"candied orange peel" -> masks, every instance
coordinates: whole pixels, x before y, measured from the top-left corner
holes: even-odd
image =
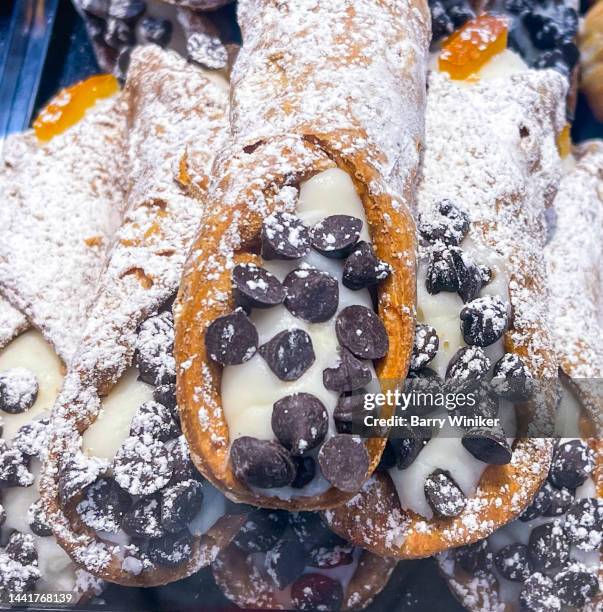
[[[116,93],[119,89],[118,81],[113,75],[103,74],[90,77],[60,91],[42,110],[33,123],[34,132],[40,141],[47,141],[66,130],[78,122],[84,115],[87,109],[91,107],[100,99],[108,97]]]
[[[567,123],[557,137],[556,143],[560,157],[563,158],[567,157],[571,151],[571,126]]]
[[[438,63],[440,71],[448,73],[455,80],[464,80],[481,69],[491,58],[506,49],[507,43],[508,24],[505,17],[485,14],[469,21],[444,41]]]

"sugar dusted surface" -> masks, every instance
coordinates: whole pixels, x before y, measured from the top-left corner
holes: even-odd
[[[28,327],[28,323],[26,317],[17,310],[7,301],[0,296],[0,348],[4,347],[17,335]]]

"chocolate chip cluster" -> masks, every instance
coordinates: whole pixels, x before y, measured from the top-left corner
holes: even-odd
[[[253,556],[257,563],[263,564],[263,569],[280,590],[291,585],[291,600],[294,610],[339,610],[343,601],[343,586],[338,580],[317,572],[353,564],[354,558],[354,547],[328,529],[318,513],[307,512],[291,513],[280,511],[257,509],[249,514],[244,525],[234,540],[234,544],[244,552]],[[314,568],[319,571],[308,571],[307,568]]]
[[[391,273],[389,265],[378,259],[371,244],[360,240],[363,221],[348,215],[331,215],[310,229],[294,214],[278,212],[265,219],[261,232],[261,255],[264,260],[300,260],[313,249],[324,257],[344,260],[341,279],[302,261],[281,281],[267,270],[253,263],[239,264],[232,269],[232,285],[235,310],[210,322],[205,335],[206,350],[211,359],[224,366],[240,365],[258,354],[281,381],[296,381],[316,362],[311,336],[304,329],[293,327],[282,331],[260,346],[257,330],[248,315],[254,308],[265,309],[283,305],[294,317],[311,324],[320,324],[335,318],[335,331],[339,344],[340,357],[338,365],[323,370],[323,386],[341,396],[334,416],[339,434],[327,439],[329,416],[326,408],[317,397],[307,392],[285,396],[274,403],[271,424],[276,441],[266,441],[244,436],[233,441],[230,454],[235,474],[248,485],[263,488],[290,486],[301,488],[310,482],[316,474],[315,460],[311,453],[319,448],[318,460],[323,476],[338,489],[353,491],[358,489],[368,470],[368,454],[361,440],[349,435],[349,422],[338,423],[338,416],[351,394],[359,391],[373,379],[370,361],[384,357],[388,350],[388,338],[384,325],[373,310],[361,305],[350,305],[338,311],[340,283],[354,291],[375,287]]]
[[[500,340],[508,327],[510,306],[504,298],[493,295],[480,296],[481,291],[492,279],[492,270],[473,259],[461,246],[469,230],[471,220],[458,205],[448,200],[437,202],[432,213],[420,217],[418,225],[419,239],[427,257],[426,286],[428,293],[436,297],[439,293],[457,293],[464,303],[459,316],[459,325],[466,346],[459,349],[450,360],[443,381],[429,366],[440,348],[440,342],[436,328],[426,323],[417,323],[410,363],[410,370],[405,387],[406,392],[420,391],[430,393],[477,393],[479,400],[474,406],[465,405],[454,408],[453,413],[471,417],[480,416],[491,418],[497,417],[500,399],[516,402],[524,401],[529,397],[532,379],[526,366],[518,355],[507,353],[493,365],[484,349]],[[463,434],[462,445],[477,459],[486,463],[499,465],[511,462],[512,451],[502,430],[471,427]],[[443,470],[435,470],[427,479],[424,486],[426,498],[437,515],[445,517],[457,516],[466,505],[466,498],[449,473]],[[430,438],[432,433],[422,428],[408,428],[402,432],[402,437],[390,439],[379,469],[405,469],[411,465]],[[437,406],[423,404],[409,407],[406,413],[424,416],[436,410]]]
[[[583,441],[573,440],[558,443],[547,480],[520,518],[530,532],[527,544],[517,543],[506,545],[495,553],[491,550],[488,539],[459,549],[454,554],[456,561],[463,570],[474,575],[495,570],[502,577],[512,582],[523,583],[520,594],[521,609],[530,612],[544,610],[559,610],[564,606],[580,609],[599,593],[598,567],[588,567],[580,561],[581,554],[599,550],[603,540],[603,500],[596,498],[576,498],[576,489],[586,481],[594,467],[593,453]]]

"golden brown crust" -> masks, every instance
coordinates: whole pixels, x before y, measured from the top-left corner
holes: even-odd
[[[590,8],[583,21],[579,38],[581,74],[580,89],[586,96],[593,114],[599,121],[603,121],[603,2],[598,2]]]

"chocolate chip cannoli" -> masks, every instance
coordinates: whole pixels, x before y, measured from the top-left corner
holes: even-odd
[[[524,509],[547,474],[552,449],[551,436],[556,402],[557,361],[553,350],[543,252],[546,237],[545,208],[555,193],[560,173],[560,160],[556,144],[565,122],[567,79],[557,71],[529,69],[522,57],[507,47],[507,17],[485,13],[469,21],[434,51],[426,117],[426,148],[417,209],[419,252],[416,338],[405,392],[410,400],[398,408],[403,425],[393,433],[379,473],[365,487],[362,493],[345,505],[325,512],[329,525],[343,537],[378,554],[407,558],[423,557],[485,537],[498,526],[510,521]]]
[[[205,209],[204,193],[209,161],[226,136],[226,93],[200,71],[171,53],[149,45],[134,52],[129,77],[122,94],[128,110],[127,173],[129,183],[125,217],[114,238],[96,294],[74,356],[70,363],[50,419],[48,449],[40,487],[45,513],[59,542],[74,561],[99,578],[130,586],[149,586],[178,580],[206,565],[236,530],[241,519],[225,517],[225,499],[194,470],[180,427],[176,406],[171,301],[178,284],[185,257]]]
[[[203,225],[186,267],[175,312],[179,408],[185,433],[197,468],[232,500],[270,507],[308,510],[331,506],[353,496],[378,463],[385,439],[375,436],[365,441],[340,429],[334,416],[355,392],[380,382],[383,391],[398,386],[406,371],[412,343],[414,293],[414,229],[409,213],[422,139],[425,58],[428,39],[428,18],[424,4],[338,1],[325,4],[304,1],[273,4],[249,1],[239,4],[239,19],[245,43],[235,63],[231,80],[231,130],[234,142],[217,156],[210,195],[214,209]]]

